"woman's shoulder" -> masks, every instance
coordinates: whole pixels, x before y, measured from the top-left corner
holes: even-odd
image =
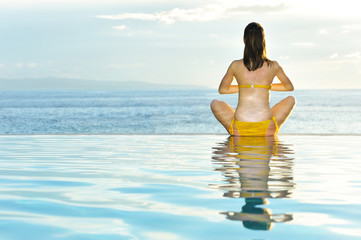
[[[263,60],[265,61],[264,62],[268,63],[269,66],[277,66],[278,64],[279,63],[275,60],[273,60],[267,58]]]
[[[243,59],[238,59],[240,60],[233,60],[231,64],[232,67],[234,67],[238,68],[242,66],[244,66]]]
[[[239,60],[234,60],[233,59],[232,64],[243,64],[243,59],[237,59]]]
[[[268,61],[268,66],[272,68],[277,71],[280,67],[279,63],[275,60],[268,60],[267,63]]]

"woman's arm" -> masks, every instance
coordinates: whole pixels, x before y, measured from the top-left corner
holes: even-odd
[[[276,91],[293,91],[294,89],[292,82],[290,80],[284,72],[281,66],[276,62],[273,63],[276,64],[276,74],[275,74],[280,81],[281,83],[272,84],[271,86],[271,90]]]
[[[234,62],[232,62],[227,71],[220,84],[218,91],[221,94],[231,94],[238,93],[238,85],[231,85],[232,82],[234,78],[234,73],[233,68]]]

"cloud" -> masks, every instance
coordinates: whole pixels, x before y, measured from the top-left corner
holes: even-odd
[[[5,68],[5,65],[4,64],[0,64],[0,68]]]
[[[169,11],[165,11],[153,13],[126,13],[115,15],[98,15],[97,18],[107,19],[114,20],[124,20],[128,19],[132,20],[155,21],[167,24],[172,24],[176,22],[201,22],[212,21],[227,17],[231,14],[242,14],[260,12],[269,13],[283,11],[288,8],[283,4],[273,5],[250,5],[252,6],[226,5],[214,4],[201,7],[187,9],[175,8]]]
[[[187,10],[183,9],[176,8],[170,11],[154,13],[128,13],[116,15],[101,15],[97,17],[100,18],[116,20],[123,20],[127,19],[149,21],[158,21],[167,24],[171,24],[177,21],[187,22],[192,21],[208,21],[215,20],[221,17],[222,10],[218,9],[196,8]]]
[[[338,69],[339,70],[341,65],[346,64],[359,64],[361,61],[361,52],[352,52],[354,53],[344,54],[334,53],[323,60],[313,62],[315,63],[313,64],[323,65],[323,68],[326,69],[325,66],[329,66],[331,68],[328,70],[334,70]]]
[[[22,68],[24,64],[22,63],[18,63],[14,65],[18,68]]]
[[[284,3],[279,3],[281,4],[273,5],[251,5],[247,6],[243,5],[242,6],[232,7],[228,8],[226,13],[270,13],[281,12],[289,9],[291,7],[286,6]]]
[[[328,34],[328,30],[324,28],[322,28],[318,30],[318,33],[323,35],[324,34]]]
[[[26,63],[20,62],[15,64],[15,67],[18,68],[35,68],[44,66],[49,65],[53,64],[52,63],[52,62],[53,61],[49,60],[44,63],[40,63],[32,62]]]
[[[40,64],[34,63],[30,63],[26,65],[30,68],[34,68],[38,66]]]
[[[361,59],[361,52],[353,52],[355,53],[346,54],[345,57],[348,58],[352,58]]]
[[[45,0],[2,0],[4,1],[0,1],[0,6],[26,6],[43,5],[47,6],[56,5],[63,4],[61,5],[68,4],[84,4],[84,0],[51,0],[53,1]],[[109,4],[114,4],[118,2],[120,0],[102,0],[101,2],[104,4],[108,3]],[[89,4],[96,4],[100,1],[98,0],[87,0],[86,3]]]
[[[117,26],[113,26],[112,28],[118,30],[123,30],[127,29],[127,26],[125,25],[121,25]]]
[[[327,58],[330,59],[336,59],[338,57],[338,53],[335,53],[331,55]]]
[[[349,25],[345,25],[341,26],[342,31],[340,31],[344,34],[345,34],[356,31],[361,30],[361,25],[359,24],[351,24]]]

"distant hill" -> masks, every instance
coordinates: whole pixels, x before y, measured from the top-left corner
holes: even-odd
[[[163,84],[158,84],[146,82],[126,81],[112,81],[90,80],[79,79],[61,78],[30,78],[26,79],[0,79],[0,90],[121,90],[142,89],[146,90],[151,89],[155,90],[156,89],[204,89],[204,86],[189,85]]]

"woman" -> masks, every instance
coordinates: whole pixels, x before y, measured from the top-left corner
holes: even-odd
[[[245,27],[244,36],[244,42],[245,46],[243,59],[233,61],[229,67],[219,86],[219,94],[229,94],[238,93],[238,104],[236,110],[225,102],[216,100],[212,101],[211,106],[212,111],[216,118],[226,129],[231,135],[242,136],[263,136],[276,135],[278,131],[290,114],[295,104],[295,98],[291,96],[284,99],[271,108],[269,105],[269,90],[278,91],[293,91],[294,88],[291,82],[277,62],[269,60],[266,56],[266,50],[264,32],[262,27],[259,23],[252,22]],[[282,82],[277,84],[272,84],[275,75]],[[239,85],[231,85],[234,77]]]

